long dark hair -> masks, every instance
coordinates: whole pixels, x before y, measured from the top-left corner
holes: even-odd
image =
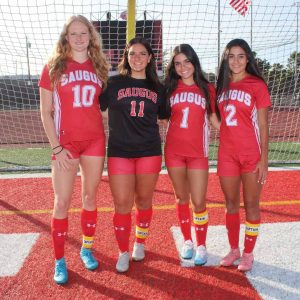
[[[210,103],[210,95],[208,87],[208,81],[204,75],[201,66],[198,56],[193,48],[188,44],[180,44],[174,48],[171,59],[167,67],[166,73],[165,86],[166,100],[167,98],[168,105],[170,105],[169,100],[172,94],[177,87],[178,81],[181,77],[177,73],[175,69],[174,58],[179,54],[184,54],[187,58],[194,66],[194,71],[193,78],[196,84],[203,93],[205,97],[206,101],[206,108],[209,114],[211,112]]]
[[[232,47],[240,47],[245,51],[247,59],[246,71],[247,73],[257,77],[265,82],[265,81],[258,66],[253,53],[250,47],[246,41],[242,39],[232,39],[226,46],[223,52],[220,64],[217,81],[217,86],[216,90],[217,96],[216,107],[216,111],[219,118],[220,118],[220,114],[218,108],[218,101],[219,97],[223,92],[227,92],[229,88],[230,78],[231,72],[229,66],[228,59],[228,55]]]
[[[128,61],[128,54],[130,47],[136,44],[140,44],[144,46],[146,49],[149,55],[151,55],[151,59],[146,68],[146,77],[147,79],[153,87],[153,88],[157,88],[161,86],[156,70],[156,64],[154,52],[147,39],[146,39],[142,37],[136,37],[132,39],[131,39],[128,44],[127,44],[123,53],[123,56],[118,66],[119,73],[122,75],[131,77],[131,68]]]

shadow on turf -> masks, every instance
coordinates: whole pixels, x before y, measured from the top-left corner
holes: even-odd
[[[219,267],[204,267],[184,268],[180,266],[180,259],[167,256],[150,251],[146,251],[146,259],[142,262],[135,262],[131,261],[129,270],[126,276],[139,282],[140,284],[148,286],[157,291],[167,294],[170,299],[255,299],[252,294],[248,296],[244,293],[238,293],[248,287],[250,293],[255,293],[243,274],[232,268],[227,269]],[[226,290],[221,286],[226,286]]]
[[[251,278],[251,283],[255,286],[260,286],[260,290],[263,290],[263,294],[270,299],[300,299],[300,272],[297,272],[283,268],[272,265],[265,264],[259,261],[255,261],[252,271],[248,273],[247,277]],[[293,291],[297,290],[297,292]]]
[[[109,256],[95,248],[94,253],[100,264],[100,269],[95,272],[89,272],[85,270],[79,259],[79,249],[76,260],[75,265],[77,271],[74,271],[74,264],[69,270],[70,279],[67,285],[64,286],[67,290],[73,286],[83,286],[84,288],[93,290],[102,295],[118,299],[147,299],[141,290],[141,297],[137,296],[131,296],[131,293],[126,293],[126,288],[122,291],[113,288],[112,284],[119,286],[127,286],[125,281],[132,282],[137,281],[141,286],[145,285],[154,291],[166,294],[173,299],[199,298],[232,299],[254,299],[252,295],[248,296],[238,292],[247,289],[256,295],[249,283],[246,282],[244,275],[231,268],[227,269],[215,267],[206,267],[184,268],[180,266],[180,259],[176,256],[168,256],[154,252],[146,251],[146,259],[142,262],[131,262],[129,271],[123,276],[119,274],[115,271],[116,255],[117,252]],[[28,214],[18,214],[19,209],[0,199],[0,205],[8,210],[16,212],[16,216],[25,220],[36,226],[50,236],[51,229],[48,217],[45,221],[39,220],[41,214],[38,218]],[[80,249],[81,245],[81,239],[68,236],[66,243],[66,247]],[[106,284],[102,284],[96,281],[99,276],[107,277]],[[225,286],[229,284],[231,288],[223,288],[219,285]],[[171,252],[178,254],[175,248]],[[73,254],[76,249],[72,249]],[[80,274],[87,275],[84,277]]]
[[[137,300],[142,298],[136,297],[135,297],[127,293],[126,294],[126,290],[123,290],[123,292],[114,289],[112,284],[101,284],[92,280],[86,278],[77,272],[75,272],[72,270],[68,269],[69,277],[69,283],[63,286],[67,289],[73,289],[74,285],[81,286],[87,289],[87,290],[91,290],[95,292],[88,297],[91,299],[97,299],[92,297],[102,296],[106,296],[110,299],[128,299]],[[96,276],[101,276],[101,272],[94,272],[92,273]]]

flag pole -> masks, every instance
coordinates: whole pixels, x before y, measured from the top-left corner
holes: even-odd
[[[298,33],[299,17],[299,5],[300,3],[298,2],[295,3],[297,7],[296,23],[296,55],[298,52]]]
[[[299,2],[295,2],[296,7],[297,7],[296,24],[296,45],[295,62],[295,78],[297,78],[297,74],[298,68],[297,69],[298,65],[297,67],[298,59],[298,42],[299,42],[298,38],[299,28],[298,29],[299,25],[299,4],[300,4]],[[297,85],[297,80],[295,80],[295,85]]]
[[[250,6],[250,20],[251,24],[250,27],[251,25],[250,32],[250,42],[251,48],[252,50],[253,34],[253,13],[252,15],[253,8],[253,4],[254,0],[252,0],[252,2]]]

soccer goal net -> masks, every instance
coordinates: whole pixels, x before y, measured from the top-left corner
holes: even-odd
[[[244,15],[232,6],[229,0],[202,1],[198,0],[179,0],[175,1],[157,0],[136,0],[136,34],[146,36],[151,42],[156,54],[158,70],[162,78],[173,48],[180,43],[190,43],[199,56],[203,68],[211,82],[215,82],[219,58],[226,44],[233,38],[242,38],[248,41],[256,55],[257,60],[268,83],[272,100],[272,107],[269,112],[270,136],[270,163],[300,163],[300,128],[299,71],[300,67],[299,26],[300,3],[290,0],[283,1],[253,0],[248,10]],[[103,37],[103,46],[112,66],[112,74],[115,70],[126,41],[126,18],[127,2],[116,0],[87,0],[83,1],[61,0],[38,1],[34,0],[1,0],[0,11],[0,171],[49,168],[51,151],[40,119],[38,81],[42,68],[51,52],[66,19],[73,14],[82,14],[92,21]],[[215,164],[218,141],[218,134],[212,130],[210,144],[210,156],[211,164]],[[162,141],[166,130],[162,128]]]

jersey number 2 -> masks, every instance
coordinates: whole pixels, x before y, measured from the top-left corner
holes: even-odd
[[[226,125],[229,126],[237,126],[237,119],[235,118],[234,117],[236,113],[236,107],[233,105],[228,105],[225,107],[225,111],[229,113],[227,114],[226,119]]]

